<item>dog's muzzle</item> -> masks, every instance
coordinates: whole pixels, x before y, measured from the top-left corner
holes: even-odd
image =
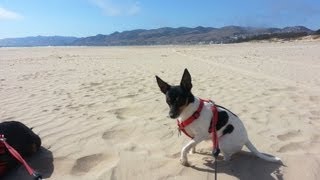
[[[178,113],[170,112],[169,113],[169,117],[173,119],[177,118],[179,115]]]

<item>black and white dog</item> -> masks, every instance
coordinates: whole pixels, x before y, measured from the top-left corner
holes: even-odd
[[[216,125],[216,129],[220,148],[225,160],[230,160],[231,155],[241,150],[244,145],[257,156],[267,161],[276,162],[280,161],[280,158],[266,155],[259,152],[253,145],[248,138],[246,130],[240,119],[232,112],[220,106],[216,105],[218,112],[218,121]],[[156,76],[157,83],[160,88],[161,92],[165,94],[167,103],[170,109],[169,114],[170,118],[174,119],[177,118],[178,122],[181,123],[193,115],[199,108],[201,100],[193,95],[191,91],[192,85],[191,76],[186,68],[179,86],[172,86]],[[195,146],[203,140],[211,139],[211,134],[208,130],[210,126],[212,118],[214,114],[212,110],[213,102],[206,101],[201,109],[197,118],[190,124],[184,128],[184,132],[192,138],[190,142],[182,148],[181,153],[180,161],[182,165],[188,165],[187,152],[195,153]]]

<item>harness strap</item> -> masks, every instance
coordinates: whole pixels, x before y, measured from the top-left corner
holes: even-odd
[[[195,120],[199,117],[201,112],[204,105],[204,100],[200,99],[200,103],[198,109],[187,119],[180,123],[178,119],[177,121],[178,129],[184,133],[186,135],[192,139],[193,137],[188,134],[185,130],[185,127],[192,123]]]
[[[198,109],[187,119],[180,123],[179,122],[179,127],[183,128],[187,126],[193,122],[193,121],[199,117],[201,112],[204,105],[204,101],[202,100],[200,100],[200,103]]]
[[[28,165],[28,164],[18,152],[11,146],[7,143],[5,138],[4,135],[1,134],[0,137],[0,143],[2,143],[8,150],[10,154],[22,164],[23,164],[23,165],[26,169],[30,175],[35,176],[33,177],[37,180],[41,180],[42,178],[40,174],[39,174]]]

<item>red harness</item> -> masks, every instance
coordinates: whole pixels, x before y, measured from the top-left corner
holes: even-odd
[[[186,135],[192,139],[194,138],[192,137],[185,131],[185,127],[192,123],[195,120],[199,117],[201,112],[204,105],[204,100],[200,99],[200,103],[198,109],[188,118],[180,123],[178,119],[177,121],[178,129],[184,133]]]
[[[192,123],[194,121],[199,117],[205,102],[211,102],[213,101],[200,99],[200,103],[198,109],[188,118],[180,123],[178,119],[177,122],[177,123],[179,131],[181,131],[186,135],[192,139],[194,138],[188,134],[185,129],[185,127]],[[213,146],[215,150],[218,150],[219,148],[218,138],[216,128],[215,129],[218,119],[218,113],[217,108],[212,102],[212,106],[211,108],[213,115],[211,121],[211,129],[209,129],[210,134],[212,131],[212,136]]]

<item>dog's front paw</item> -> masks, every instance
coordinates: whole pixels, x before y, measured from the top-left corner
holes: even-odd
[[[180,161],[181,165],[185,166],[189,166],[189,164],[187,158],[181,158]]]

